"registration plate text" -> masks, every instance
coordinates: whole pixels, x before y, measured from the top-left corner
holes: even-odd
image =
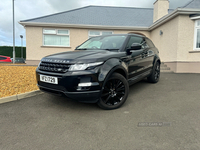
[[[54,84],[58,84],[58,79],[59,78],[50,76],[40,75],[40,76],[40,81]]]

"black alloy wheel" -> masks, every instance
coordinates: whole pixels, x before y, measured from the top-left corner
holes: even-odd
[[[152,74],[147,78],[149,82],[153,83],[157,83],[159,81],[160,75],[160,63],[158,62],[157,61],[154,67],[153,66]]]
[[[129,86],[126,79],[120,74],[116,73],[114,73],[107,81],[104,86],[103,90],[102,91],[101,97],[98,103],[99,106],[104,109],[114,109],[118,108],[123,105],[126,100],[128,96],[129,88]]]
[[[157,61],[155,68],[155,75],[154,76],[156,81],[159,80],[160,74],[160,65]]]

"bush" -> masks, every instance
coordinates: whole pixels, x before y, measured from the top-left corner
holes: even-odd
[[[0,55],[8,56],[12,58],[13,56],[13,47],[9,46],[0,46]],[[21,47],[15,47],[15,56],[21,58]],[[26,47],[23,47],[23,58],[26,59]]]

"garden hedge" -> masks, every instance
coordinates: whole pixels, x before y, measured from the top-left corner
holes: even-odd
[[[13,47],[9,46],[0,46],[0,55],[8,56],[12,58],[13,56]],[[21,57],[21,47],[15,47],[15,53],[16,57],[22,58]],[[27,59],[26,58],[26,47],[23,47],[23,58]]]

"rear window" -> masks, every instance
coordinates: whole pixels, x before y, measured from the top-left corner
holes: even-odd
[[[3,57],[0,57],[0,60],[6,60],[8,58]]]

